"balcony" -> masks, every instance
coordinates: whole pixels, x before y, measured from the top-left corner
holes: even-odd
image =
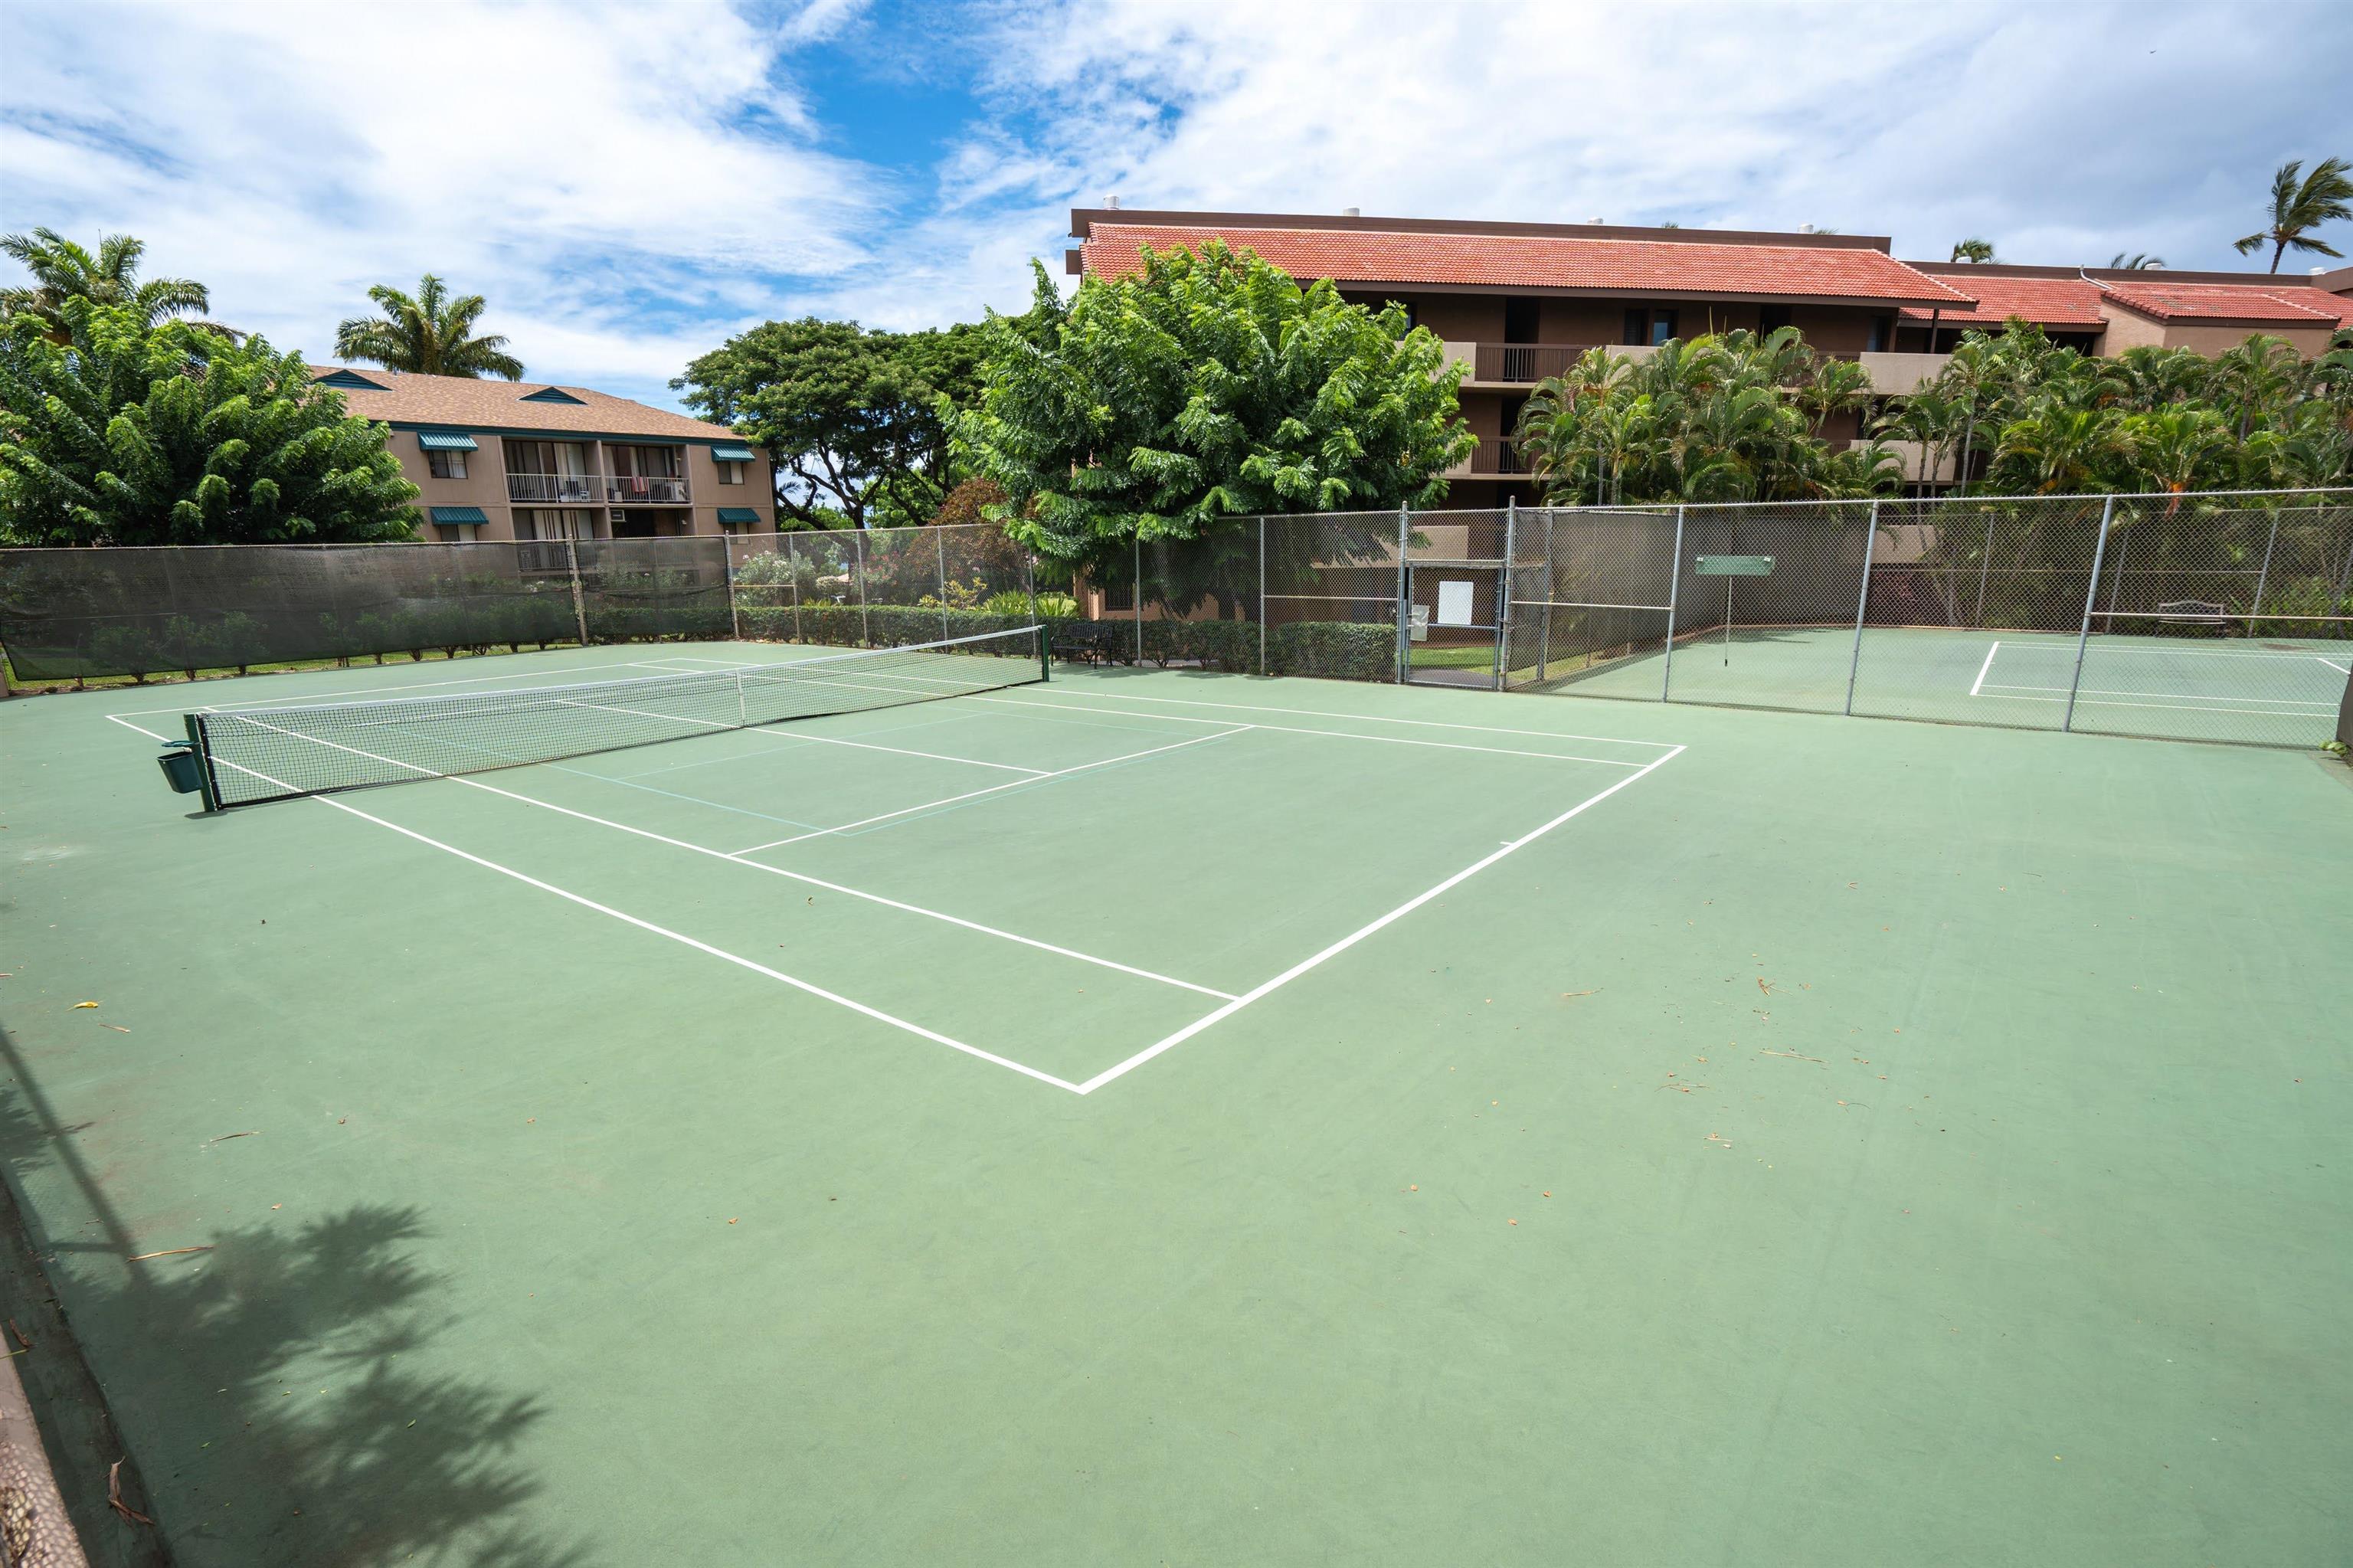
[[[1585,354],[1597,345],[1614,356],[1639,364],[1658,353],[1655,344],[1502,344],[1447,341],[1443,345],[1445,363],[1466,366],[1465,387],[1527,387],[1567,372]],[[1908,396],[1940,374],[1950,356],[1943,354],[1832,352],[1822,354],[1823,358],[1859,361],[1870,376],[1873,391],[1883,396]]]
[[[587,503],[598,501],[601,493],[600,481],[597,476],[583,474],[511,473],[506,477],[510,502],[526,503]]]
[[[687,482],[683,479],[638,476],[607,476],[604,481],[606,501],[617,504],[681,505],[689,500]]]
[[[1483,438],[1467,460],[1446,470],[1443,477],[1452,479],[1502,478],[1525,475],[1528,470],[1518,455],[1515,443],[1506,440],[1490,440]]]

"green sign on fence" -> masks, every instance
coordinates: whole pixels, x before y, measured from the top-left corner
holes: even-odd
[[[1696,557],[1695,575],[1705,577],[1770,577],[1775,558],[1768,555],[1746,555],[1709,556],[1704,555]]]

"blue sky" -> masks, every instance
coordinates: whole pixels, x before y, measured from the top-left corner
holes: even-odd
[[[489,329],[507,333],[533,376],[670,403],[665,383],[694,355],[766,318],[811,313],[909,328],[1022,303],[1032,256],[1058,266],[1070,208],[1117,192],[1130,207],[1185,207],[1793,228],[1805,222],[1894,238],[1898,255],[1940,257],[1964,235],[1992,238],[2004,260],[2080,264],[2147,249],[2179,267],[2244,267],[2228,241],[2257,227],[2269,172],[2285,158],[2353,154],[2352,5],[1701,5],[1219,4],[1172,0],[679,0],[649,5],[539,0],[164,5],[11,0],[0,99],[0,230],[131,231],[151,241],[150,270],[210,284],[217,317],[322,357],[372,282],[410,286],[427,269],[490,299]]]

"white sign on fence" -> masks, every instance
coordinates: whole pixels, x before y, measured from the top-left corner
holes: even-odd
[[[1468,627],[1472,624],[1474,585],[1471,580],[1441,580],[1439,585],[1439,599],[1436,623],[1441,626]]]

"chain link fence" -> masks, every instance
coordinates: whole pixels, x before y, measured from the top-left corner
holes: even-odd
[[[2290,746],[2328,739],[2353,672],[2353,493],[2337,491],[1343,513],[1238,518],[1208,538],[1139,541],[1040,588],[1039,563],[994,526],[501,544],[0,551],[0,641],[23,681],[176,673],[361,656],[632,641],[754,639],[852,647],[901,645],[1045,622],[1059,656],[1099,663],[1460,686]]]

